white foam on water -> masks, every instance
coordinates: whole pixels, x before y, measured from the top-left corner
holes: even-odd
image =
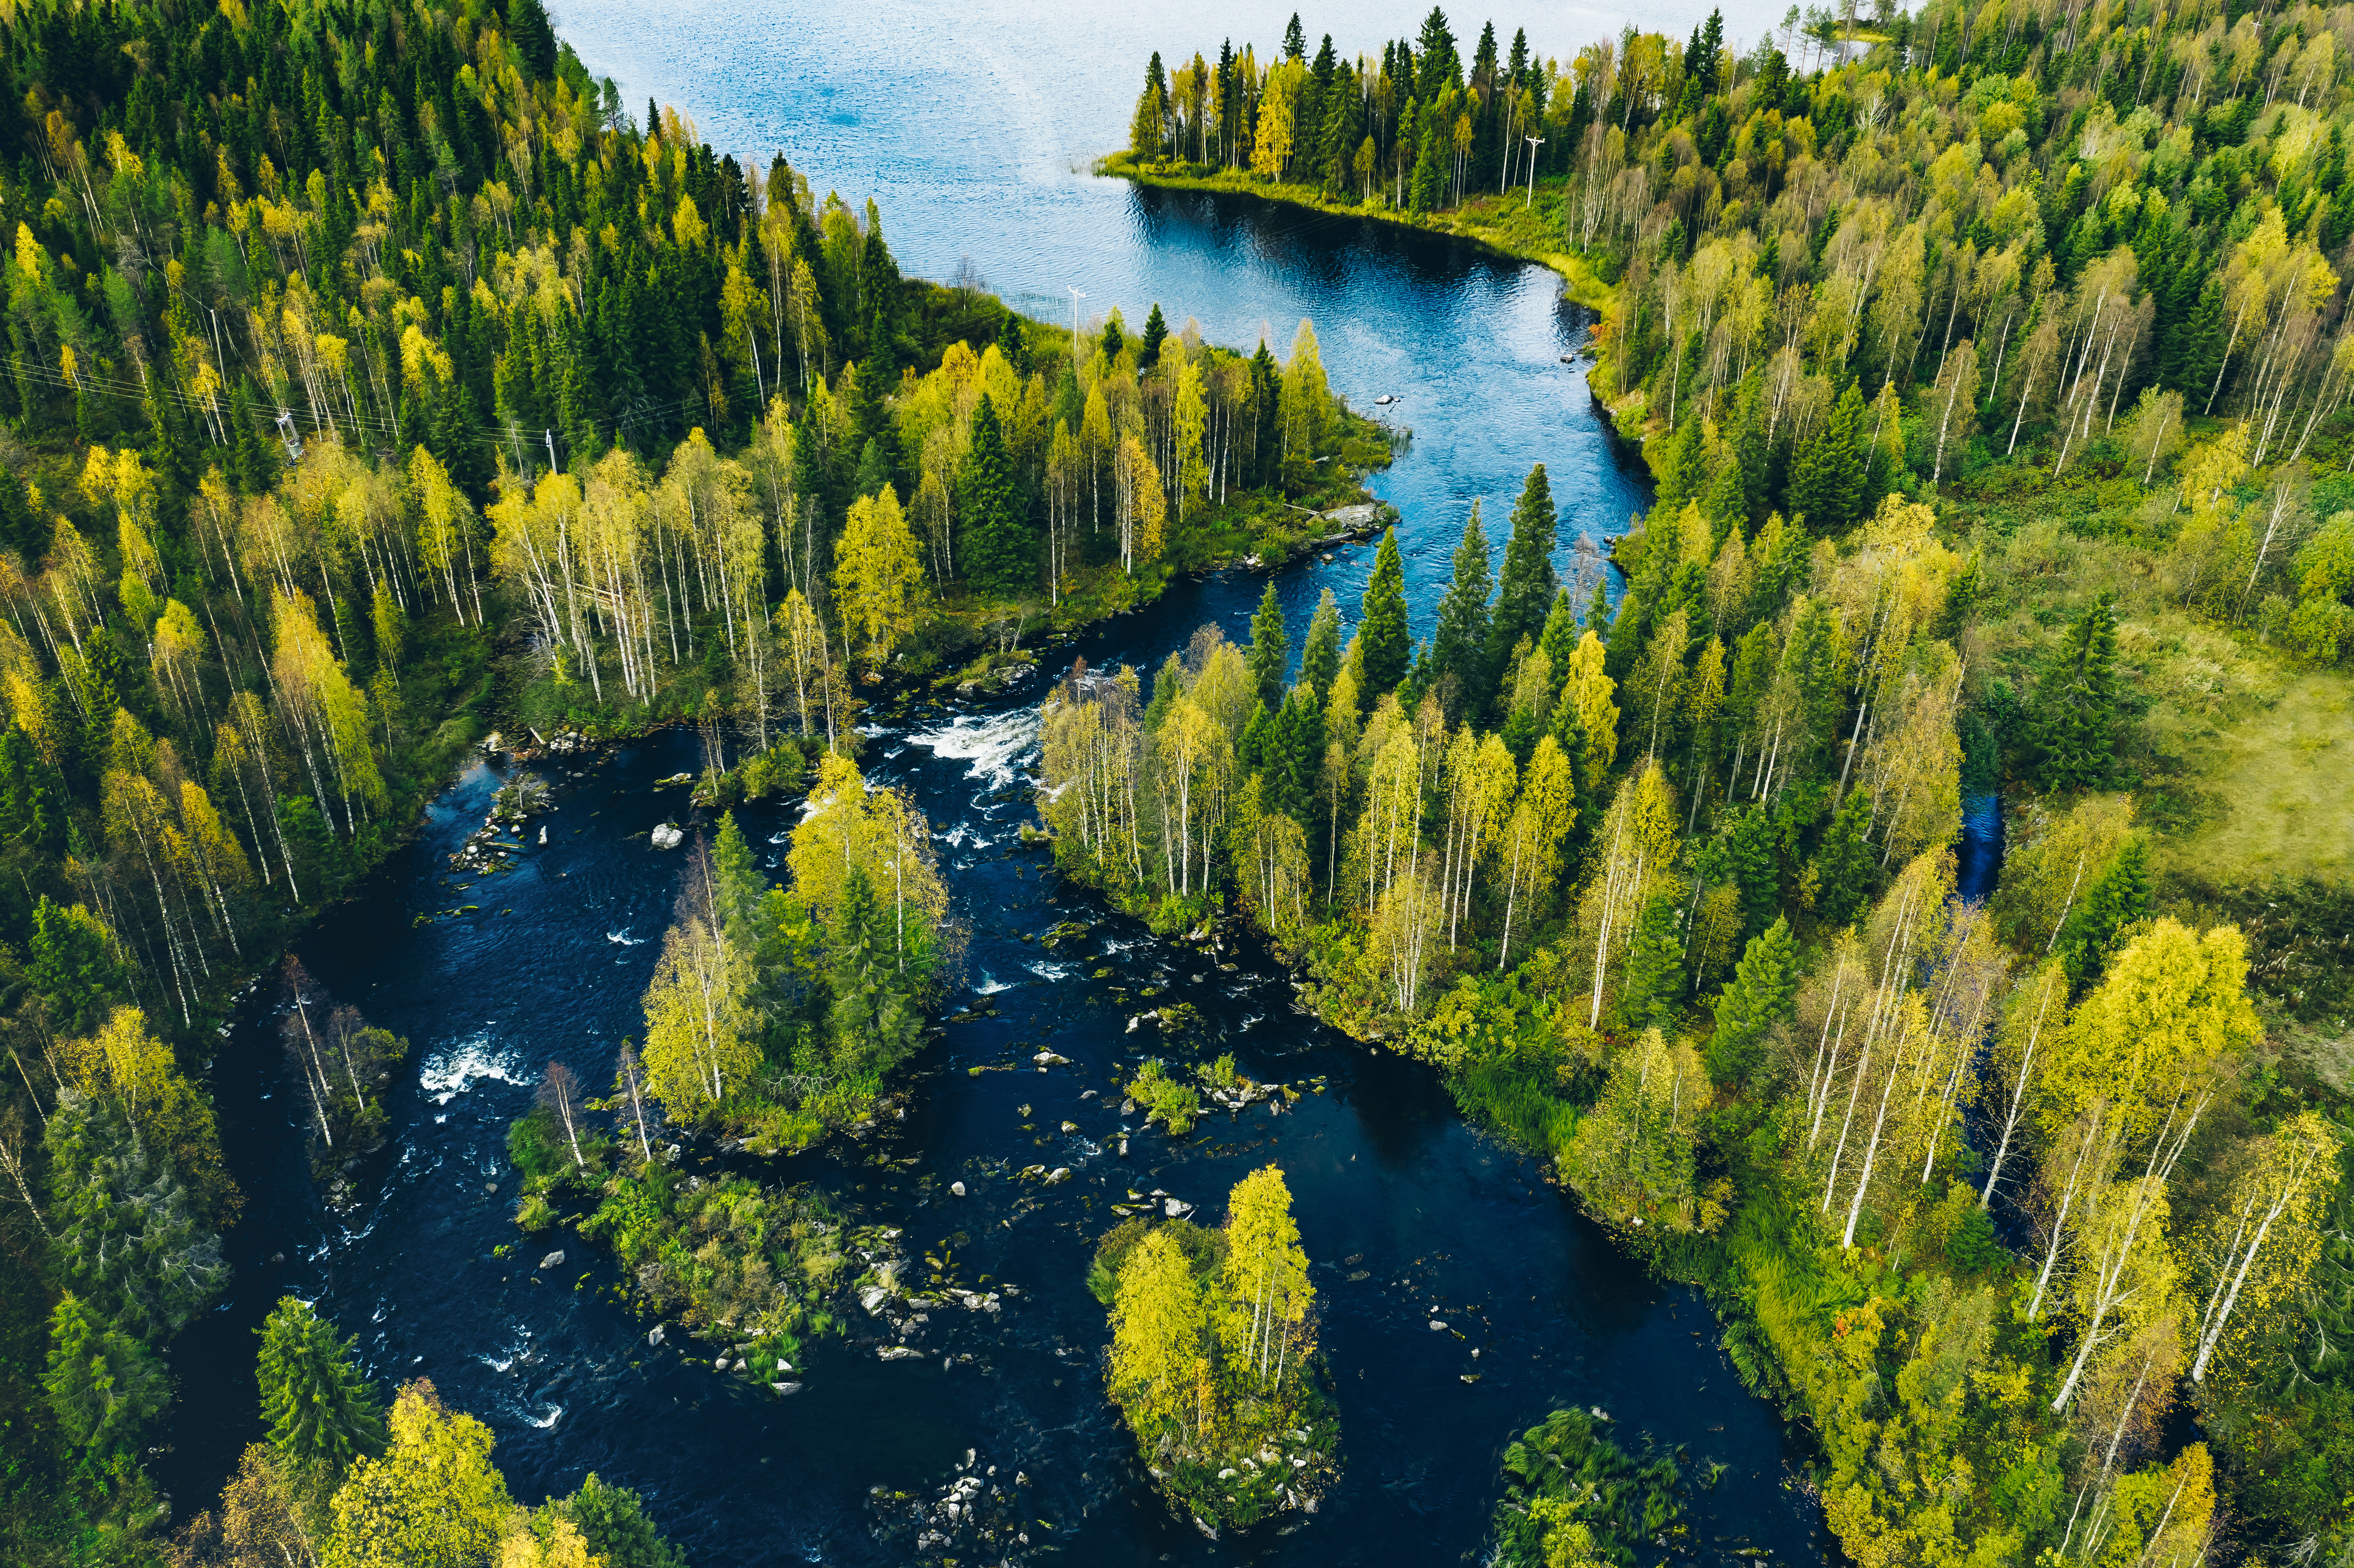
[[[542,1429],[552,1428],[564,1414],[564,1406],[559,1405],[552,1407],[546,1418],[529,1418],[532,1425]]]
[[[628,933],[628,927],[619,932],[607,932],[608,942],[627,946],[642,945],[649,939],[632,938]]]
[[[494,1080],[522,1086],[534,1081],[513,1052],[500,1050],[492,1044],[487,1033],[473,1037],[428,1057],[420,1069],[419,1086],[440,1105],[446,1105],[458,1095],[468,1092],[480,1081]]]
[[[982,996],[992,995],[1012,989],[1012,982],[1002,982],[997,980],[984,969],[981,972],[981,982],[973,988],[975,994]]]
[[[1034,752],[1038,738],[1039,719],[1035,710],[1025,708],[985,718],[960,715],[944,726],[908,736],[908,743],[926,747],[941,758],[969,761],[968,777],[1002,787],[1013,781],[1018,766]]]
[[[1030,972],[1044,980],[1052,981],[1073,978],[1079,972],[1074,965],[1047,960],[1042,960],[1026,966]]]

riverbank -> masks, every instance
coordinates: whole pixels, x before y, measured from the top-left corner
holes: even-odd
[[[1129,152],[1117,152],[1097,161],[1094,173],[1158,188],[1243,196],[1338,217],[1371,219],[1422,232],[1468,240],[1509,258],[1546,267],[1561,278],[1566,297],[1598,313],[1607,313],[1616,300],[1617,287],[1586,260],[1559,244],[1561,185],[1540,181],[1532,194],[1522,191],[1472,196],[1458,207],[1419,214],[1394,205],[1378,193],[1360,203],[1329,199],[1319,187],[1298,183],[1264,181],[1241,171],[1174,161],[1140,164]]]

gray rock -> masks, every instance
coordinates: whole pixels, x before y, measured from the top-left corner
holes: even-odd
[[[770,1383],[772,1391],[781,1396],[788,1396],[800,1393],[804,1385],[798,1382],[781,1382]]]
[[[557,1250],[544,1256],[537,1266],[542,1270],[551,1269],[561,1266],[565,1262],[566,1255],[562,1250]]]
[[[646,1335],[647,1342],[650,1347],[659,1346],[664,1343],[666,1339],[666,1325],[659,1324]]]
[[[878,1349],[878,1359],[887,1361],[924,1358],[926,1352],[912,1347],[898,1345],[888,1345]]]
[[[652,844],[655,849],[664,851],[677,848],[683,843],[685,836],[683,830],[669,823],[663,823],[656,826],[652,832]]]
[[[953,1195],[961,1198],[966,1196],[966,1186],[960,1180],[950,1184],[950,1191]]]
[[[1174,1197],[1168,1197],[1164,1202],[1164,1213],[1166,1217],[1173,1219],[1182,1217],[1193,1211],[1193,1205]]]
[[[1069,1179],[1071,1173],[1068,1168],[1056,1168],[1044,1176],[1044,1182],[1049,1185],[1058,1184]]]
[[[884,1303],[888,1298],[888,1292],[880,1285],[870,1285],[859,1294],[862,1306],[871,1316],[879,1313]]]

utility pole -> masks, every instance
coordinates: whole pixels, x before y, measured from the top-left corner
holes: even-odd
[[[1524,210],[1528,210],[1532,205],[1533,173],[1536,149],[1543,143],[1544,138],[1530,135],[1523,138],[1530,145],[1530,158],[1527,194],[1524,203]]]

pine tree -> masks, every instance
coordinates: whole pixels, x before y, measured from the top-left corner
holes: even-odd
[[[1016,514],[1017,503],[1012,470],[993,400],[984,395],[973,418],[971,446],[960,476],[960,514],[967,539],[961,555],[976,581],[1001,592],[1016,593],[1028,585],[1032,570],[1031,549]]]
[[[1869,790],[1854,789],[1842,800],[1815,857],[1815,912],[1820,927],[1833,931],[1851,922],[1870,897],[1875,858],[1866,837],[1871,817]]]
[[[1500,577],[1487,652],[1487,679],[1491,692],[1507,672],[1513,650],[1524,637],[1532,641],[1543,632],[1545,617],[1560,587],[1552,558],[1556,538],[1556,512],[1544,466],[1540,463],[1532,468],[1511,517],[1511,528]]]
[[[1331,684],[1340,673],[1341,656],[1340,614],[1335,595],[1329,588],[1322,590],[1304,641],[1300,681],[1313,694],[1320,709],[1328,698]]]
[[[2116,622],[2111,602],[2105,597],[2091,604],[2072,624],[2039,688],[2033,730],[2044,786],[2054,791],[2074,791],[2102,788],[2107,781],[2113,766],[2117,698],[2115,672]]]
[[[1622,1027],[1628,1032],[1671,1027],[1684,987],[1683,953],[1679,930],[1682,912],[1677,889],[1671,886],[1654,895],[1645,906],[1633,933],[1617,1007]]]
[[[1863,496],[1866,475],[1864,455],[1859,446],[1859,429],[1865,418],[1866,405],[1859,388],[1851,383],[1837,402],[1823,429],[1803,446],[1793,464],[1789,481],[1789,503],[1817,536],[1839,533],[1855,519]]]
[[[1138,353],[1140,370],[1150,368],[1158,356],[1162,342],[1170,334],[1160,304],[1156,302],[1151,306],[1140,339]]]
[[[1722,992],[1715,1007],[1715,1027],[1703,1055],[1711,1079],[1723,1085],[1745,1079],[1761,1061],[1766,1035],[1772,1025],[1788,1015],[1797,991],[1798,977],[1797,953],[1787,920],[1779,917],[1750,941],[1730,983]]]
[[[258,1368],[262,1414],[272,1446],[300,1461],[323,1461],[339,1473],[359,1455],[381,1455],[387,1441],[383,1413],[373,1391],[355,1365],[356,1340],[338,1341],[332,1327],[300,1298],[283,1297],[259,1331],[263,1340]]]
[[[1282,707],[1290,647],[1281,606],[1272,581],[1268,582],[1254,617],[1246,662],[1253,679],[1260,701],[1270,714]]]
[[[1369,709],[1373,699],[1394,689],[1407,673],[1411,652],[1402,564],[1394,527],[1385,532],[1379,547],[1375,566],[1363,599],[1357,641],[1363,666],[1362,701]]]
[[[1453,576],[1438,607],[1437,626],[1428,654],[1434,683],[1453,676],[1455,692],[1444,700],[1450,715],[1482,712],[1485,707],[1487,648],[1490,621],[1489,601],[1492,589],[1488,546],[1480,524],[1479,503],[1475,500],[1453,559]]]

